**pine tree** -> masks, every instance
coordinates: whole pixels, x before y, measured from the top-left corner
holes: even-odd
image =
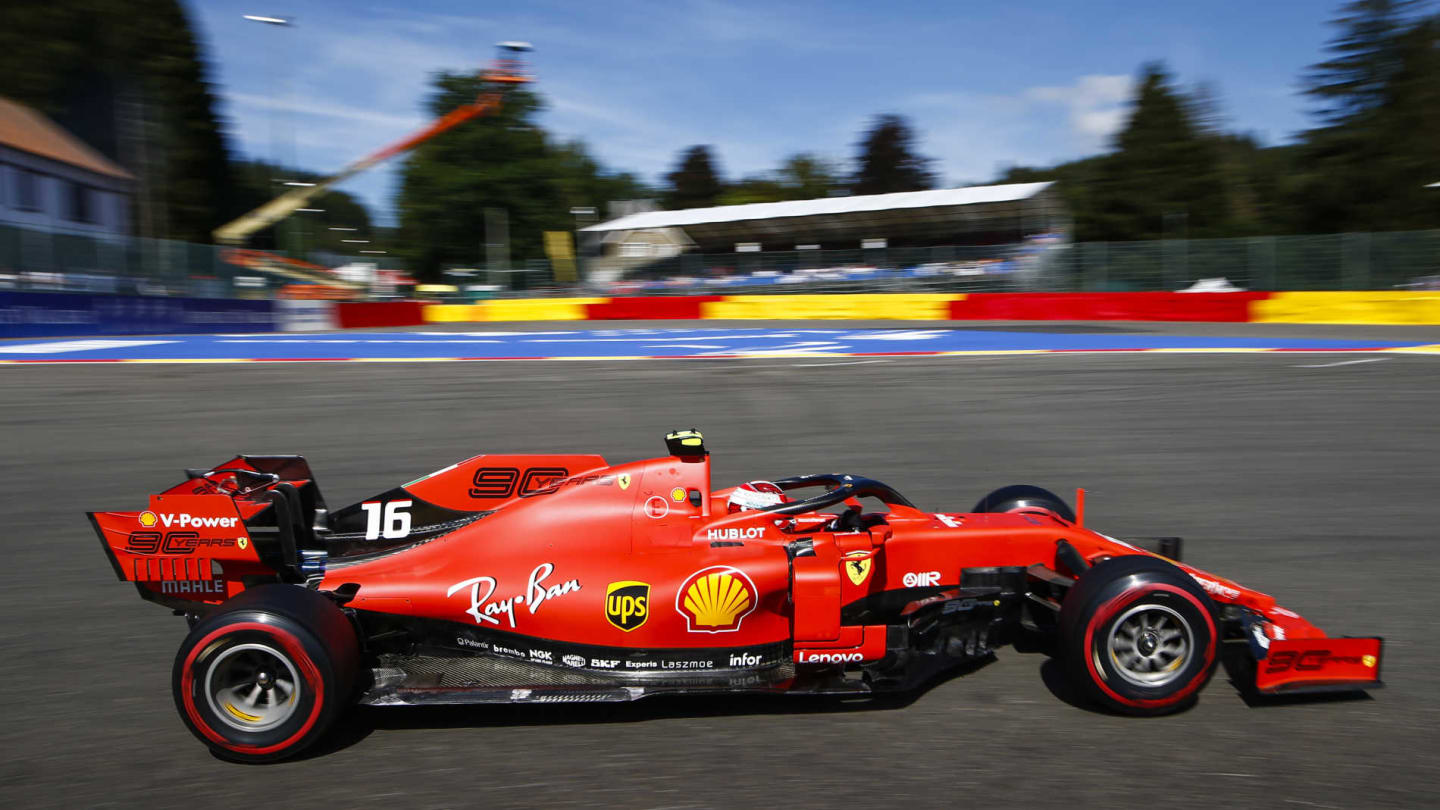
[[[1375,116],[1376,141],[1381,152],[1379,170],[1382,192],[1373,209],[1360,211],[1371,229],[1434,229],[1440,225],[1440,190],[1424,187],[1430,183],[1440,181],[1440,15],[1418,22],[1399,34],[1395,41],[1396,68],[1385,88]]]
[[[709,146],[695,145],[682,152],[677,167],[665,177],[669,187],[663,200],[667,208],[677,209],[715,206],[723,190],[723,185],[714,164]]]
[[[1339,16],[1331,23],[1341,31],[1327,46],[1330,58],[1311,67],[1304,80],[1306,92],[1318,106],[1315,113],[1325,127],[1359,123],[1382,104],[1388,83],[1400,67],[1395,52],[1396,40],[1407,27],[1407,20],[1416,8],[1416,0],[1352,0],[1341,7]]]
[[[1151,63],[1143,67],[1130,117],[1115,139],[1113,154],[1105,158],[1096,180],[1096,205],[1076,218],[1084,239],[1134,240],[1181,236],[1204,236],[1220,234],[1229,223],[1229,205],[1219,156],[1214,139],[1199,129],[1194,119],[1194,106],[1175,87],[1172,78],[1162,63]]]
[[[1434,118],[1416,106],[1435,99],[1425,86],[1434,81],[1434,24],[1413,21],[1416,3],[1412,0],[1354,0],[1342,6],[1333,24],[1339,31],[1326,48],[1331,57],[1309,69],[1305,91],[1317,105],[1314,114],[1319,125],[1305,134],[1304,171],[1294,201],[1302,231],[1391,230],[1434,209],[1429,199],[1415,192],[1425,182],[1412,174],[1424,165],[1434,166],[1435,141]]]
[[[876,117],[860,143],[857,157],[858,169],[851,187],[852,194],[862,195],[925,190],[933,187],[935,179],[929,168],[931,161],[915,152],[915,136],[907,121],[898,115],[889,114]]]

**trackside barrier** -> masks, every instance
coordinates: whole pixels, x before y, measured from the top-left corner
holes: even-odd
[[[1028,293],[688,296],[593,298],[507,299],[468,304],[427,304],[416,301],[367,302],[271,301],[0,291],[0,338],[13,338],[223,332],[316,331],[334,328],[416,327],[427,323],[505,321],[718,319],[824,320],[829,319],[1093,321],[1154,321],[1440,325],[1440,291],[1175,293]]]
[[[469,304],[452,304],[428,305],[423,314],[424,322],[538,321],[555,320],[591,320],[587,308],[592,305],[602,304],[611,299],[599,298],[548,298],[544,299],[502,299]]]
[[[949,318],[951,304],[966,296],[958,294],[894,294],[779,295],[724,296],[721,300],[702,304],[702,317],[709,319],[755,319],[768,320],[863,319],[930,320]]]
[[[704,306],[724,300],[722,296],[657,296],[653,297],[622,297],[605,299],[600,303],[592,304],[587,307],[588,318],[594,320],[658,320],[675,319],[696,320],[704,318]]]
[[[166,334],[228,332],[271,332],[277,328],[273,302],[227,299],[156,297],[41,292],[0,292],[0,338],[25,338],[114,335]]]
[[[819,320],[832,319],[1086,321],[1271,322],[1357,324],[1440,324],[1440,291],[1377,291],[1373,292],[1265,292],[1189,293],[1171,292],[1057,293],[883,294],[678,296],[496,300],[473,304],[426,304],[423,322],[706,319],[721,320]]]
[[[606,298],[556,298],[554,299],[507,299],[493,300],[475,304],[482,314],[482,319],[488,321],[565,320],[588,320],[588,306],[604,302]]]
[[[478,320],[478,315],[471,304],[428,304],[423,307],[422,314],[423,322],[430,323],[470,322]]]
[[[393,302],[347,302],[337,304],[335,312],[338,325],[344,328],[404,327],[424,324],[423,310],[426,305],[415,301],[395,301]]]
[[[321,300],[304,300],[278,299],[274,301],[277,330],[284,332],[325,331],[336,328],[338,324],[334,302]]]
[[[1206,293],[1135,292],[1129,293],[982,293],[970,295],[950,305],[949,318],[955,320],[1030,320],[1139,321],[1246,322],[1250,316],[1250,306],[1271,294],[1261,292]]]
[[[610,298],[502,298],[494,301],[482,301],[476,304],[430,304],[425,309],[425,323],[458,323],[462,321],[555,320],[596,320],[588,315],[588,307],[606,302]]]
[[[1440,291],[1374,291],[1370,292],[1278,292],[1254,303],[1251,310],[1251,321],[1270,323],[1440,325]]]

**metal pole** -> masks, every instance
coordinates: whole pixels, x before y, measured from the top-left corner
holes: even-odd
[[[597,209],[592,206],[578,206],[570,208],[570,212],[575,219],[575,225],[573,242],[574,258],[577,282],[583,283],[586,277],[584,270],[585,246],[582,247],[582,237],[581,230],[587,224],[593,224],[597,218]]]
[[[496,275],[506,273],[509,269],[508,236],[508,214],[505,208],[484,208],[486,266],[492,284],[496,283]]]
[[[1180,257],[1181,269],[1181,284],[1190,281],[1188,270],[1188,212],[1181,212],[1181,222],[1182,226],[1181,235],[1181,253]]]

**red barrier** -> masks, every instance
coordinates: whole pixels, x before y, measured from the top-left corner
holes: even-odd
[[[721,300],[723,296],[658,296],[654,297],[625,297],[611,298],[601,303],[587,305],[587,319],[592,320],[651,320],[674,319],[702,319],[702,304]]]
[[[341,328],[402,327],[411,326],[423,325],[423,304],[416,301],[393,301],[389,302],[349,302],[336,304],[336,318]]]
[[[955,320],[1031,320],[1245,322],[1249,320],[1250,302],[1268,297],[1269,293],[1260,292],[1207,293],[1135,292],[1131,293],[977,293],[950,304],[950,319]]]

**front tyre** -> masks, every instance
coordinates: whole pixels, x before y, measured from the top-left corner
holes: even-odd
[[[262,586],[241,596],[195,626],[177,653],[172,682],[177,709],[189,729],[221,758],[244,762],[263,762],[291,757],[320,738],[346,709],[352,693],[358,658],[354,632],[340,610],[322,596],[293,586]]]
[[[1076,522],[1076,515],[1069,505],[1059,496],[1048,490],[1032,485],[1010,485],[993,491],[980,499],[971,511],[977,513],[1003,513],[1038,508],[1050,511],[1071,523]]]
[[[1159,558],[1146,555],[1129,555],[1101,562],[1085,572],[1066,597],[1060,610],[1058,639],[1062,659],[1071,680],[1090,698],[1105,708],[1125,714],[1153,716],[1175,712],[1191,706],[1217,667],[1219,635],[1213,602],[1185,571]]]

